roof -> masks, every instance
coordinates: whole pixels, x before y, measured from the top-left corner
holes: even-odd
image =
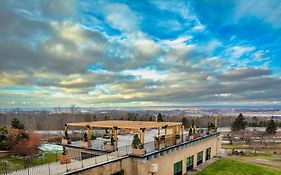
[[[167,126],[178,126],[183,124],[179,122],[159,122],[141,121],[133,121],[115,120],[106,120],[108,121],[103,121],[85,122],[67,123],[65,124],[68,126],[84,126],[86,127],[87,125],[91,127],[100,128],[111,128],[116,127],[122,129],[140,129],[144,128],[148,129],[159,128]]]

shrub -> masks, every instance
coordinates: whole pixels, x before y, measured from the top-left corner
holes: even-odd
[[[139,134],[135,134],[133,137],[132,146],[134,149],[143,149],[143,144],[142,144],[140,139],[138,135]]]
[[[19,141],[18,143],[13,146],[13,149],[17,155],[23,156],[34,155],[32,154],[37,154],[39,150],[38,148],[41,144],[42,142],[42,140],[40,136],[31,132],[30,131],[28,139],[24,139]]]

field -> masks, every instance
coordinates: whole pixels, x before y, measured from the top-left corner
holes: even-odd
[[[195,175],[258,175],[280,175],[281,173],[281,169],[274,168],[269,166],[265,166],[256,164],[239,161],[226,158],[223,158],[211,164],[207,167]]]

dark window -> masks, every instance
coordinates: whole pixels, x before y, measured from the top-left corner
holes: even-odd
[[[197,154],[197,166],[203,163],[203,151],[202,151],[198,153]]]
[[[186,161],[186,171],[189,171],[193,169],[193,166],[194,156],[191,156],[187,158]]]
[[[209,160],[211,157],[211,147],[207,149],[206,150],[206,160]]]
[[[174,165],[174,175],[182,175],[182,161],[180,161],[176,163]]]

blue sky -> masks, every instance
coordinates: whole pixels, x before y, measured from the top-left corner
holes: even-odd
[[[45,107],[68,106],[101,107],[165,105],[173,106],[178,105],[280,105],[281,101],[281,46],[281,0],[226,0],[152,1],[96,1],[32,0],[27,2],[2,0],[0,8],[0,107]]]

